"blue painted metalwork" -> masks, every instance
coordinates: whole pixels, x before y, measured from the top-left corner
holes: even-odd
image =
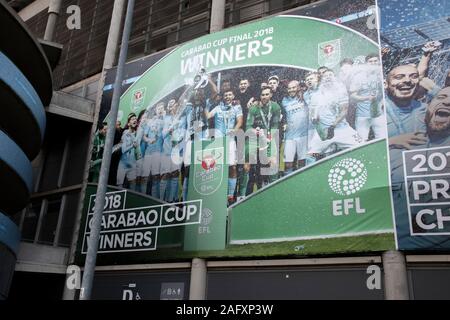
[[[19,229],[14,222],[0,212],[0,243],[4,244],[17,256],[19,248],[21,235]]]

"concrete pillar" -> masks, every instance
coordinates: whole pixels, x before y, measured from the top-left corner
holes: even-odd
[[[51,0],[49,6],[48,14],[48,18],[45,32],[44,36],[44,40],[47,41],[53,41],[53,39],[55,32],[58,17],[60,13],[62,2],[62,0]]]
[[[103,88],[105,84],[105,74],[104,70],[111,68],[114,65],[120,44],[121,28],[127,2],[126,0],[115,0],[112,14],[111,21],[105,53],[103,64],[102,74],[98,82],[98,88],[95,107],[93,124],[91,130],[91,138],[89,148],[86,156],[85,163],[88,164],[91,156],[94,134],[96,130],[103,91]],[[84,182],[82,187],[80,200],[78,206],[78,211],[76,223],[72,239],[69,261],[73,264],[77,244],[82,212],[84,201],[84,196],[86,189],[89,172],[89,167],[86,166],[83,179]],[[66,287],[62,299],[74,299],[74,293]]]
[[[210,27],[210,33],[213,33],[221,30],[224,28],[225,14],[225,7],[226,1],[224,0],[212,0],[211,10]]]
[[[206,292],[207,272],[206,261],[202,259],[194,258],[192,261],[191,271],[190,288],[190,293],[189,300],[206,300]]]
[[[407,276],[406,261],[403,253],[399,251],[388,251],[383,253],[382,257],[383,263],[384,275],[385,297],[386,300],[409,300],[408,278]]]

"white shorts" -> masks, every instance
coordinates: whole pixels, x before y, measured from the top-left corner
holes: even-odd
[[[228,142],[228,156],[227,161],[230,166],[233,166],[237,164],[237,151],[236,142],[234,138],[234,137],[230,138],[227,138]]]
[[[129,168],[125,167],[120,161],[119,164],[117,171],[117,185],[123,185],[125,178],[126,177],[128,181],[131,181],[136,180],[137,172],[137,170],[136,165],[132,166]]]
[[[179,154],[179,151],[178,154],[175,148],[172,152],[172,155],[167,155],[161,154],[160,161],[160,174],[167,174],[181,169],[182,163],[182,159]]]
[[[144,164],[144,159],[142,156],[142,158],[136,161],[136,168],[137,176],[140,177],[144,176],[143,170]]]
[[[297,160],[301,160],[305,158],[308,150],[308,136],[303,136],[305,137],[301,137],[293,139],[287,140],[285,141],[284,152],[284,162],[293,162],[296,154],[297,156]]]
[[[193,145],[193,141],[189,139],[186,142],[183,149],[183,162],[185,166],[190,166],[191,164],[191,157]],[[203,140],[194,140],[196,144],[201,144],[200,145],[203,143]],[[201,150],[197,148],[201,148],[197,145],[195,148],[198,150]]]
[[[316,129],[314,128],[310,129],[308,131],[308,146],[309,146],[311,141],[313,137],[316,132]]]
[[[369,136],[370,128],[371,126],[374,133],[374,139],[384,138],[386,134],[386,122],[383,114],[380,116],[375,118],[367,117],[357,117],[355,125],[358,133],[363,140],[367,141]]]
[[[143,171],[142,177],[147,177],[151,175],[159,175],[160,173],[161,159],[161,155],[159,152],[155,152],[151,154],[146,154],[144,158]]]
[[[335,128],[334,137],[330,139],[322,141],[320,138],[318,133],[316,131],[313,137],[308,151],[309,154],[319,153],[323,153],[327,149],[334,143],[338,148],[349,148],[357,145],[363,142],[362,140],[356,131],[348,125],[343,127]]]
[[[185,166],[189,166],[191,163],[191,156],[192,140],[188,140],[185,145],[184,149],[184,153],[183,160]]]

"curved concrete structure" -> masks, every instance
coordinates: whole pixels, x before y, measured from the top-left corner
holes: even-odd
[[[18,227],[7,217],[0,212],[0,270],[1,268],[0,277],[0,300],[6,299],[11,283],[11,277],[14,271],[15,267],[15,263],[19,248],[20,240],[20,233]]]
[[[41,143],[43,139],[45,130],[45,112],[41,100],[32,86],[19,69],[14,65],[10,59],[0,52],[0,94],[2,105],[0,111],[2,115],[0,118],[0,126],[4,132],[8,134],[21,148],[28,157],[32,160],[39,152]]]
[[[32,35],[23,22],[4,0],[0,0],[0,50],[19,68],[35,89],[45,106],[49,105],[52,95],[52,75],[49,63],[42,48],[34,36]]]
[[[0,175],[5,183],[0,183],[0,193],[1,197],[0,204],[0,211],[10,214],[12,214],[22,209],[27,204],[31,192],[32,178],[32,168],[29,160],[15,142],[8,137],[4,132],[0,130]]]
[[[20,241],[20,233],[17,227],[7,216],[15,214],[27,205],[31,192],[33,175],[31,162],[38,154],[44,137],[46,121],[44,106],[49,105],[53,93],[51,69],[43,50],[37,41],[31,34],[20,19],[4,0],[0,0],[0,168],[0,221],[0,259],[1,267],[4,272],[0,272],[0,300],[6,298],[13,274]]]
[[[20,232],[17,226],[7,217],[0,212],[0,243],[2,243],[15,255],[19,254],[18,253],[20,241]]]
[[[7,215],[12,215],[26,206],[31,192],[32,178],[31,162],[39,152],[44,137],[46,120],[44,106],[49,104],[52,96],[52,79],[50,67],[44,52],[40,45],[13,10],[8,6],[4,0],[0,0],[0,99],[1,103],[0,112],[0,176],[3,183],[0,186],[0,211]]]

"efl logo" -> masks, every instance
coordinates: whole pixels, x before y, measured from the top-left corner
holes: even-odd
[[[333,166],[329,173],[328,178],[328,182],[331,189],[333,191],[338,195],[347,196],[354,194],[362,189],[365,184],[367,180],[367,171],[363,163],[359,160],[351,158],[347,158],[340,161]]]
[[[210,225],[213,219],[213,215],[212,211],[208,208],[203,208],[202,212],[201,221],[201,222],[198,229],[198,234],[211,234],[211,232]]]
[[[329,186],[332,191],[341,196],[350,196],[355,194],[363,188],[367,181],[367,169],[362,161],[352,158],[346,158],[336,163],[330,170],[328,177]],[[352,211],[358,214],[363,214],[366,210],[361,207],[361,202],[359,197],[355,198],[352,198],[336,200],[332,201],[333,216],[349,215]]]

